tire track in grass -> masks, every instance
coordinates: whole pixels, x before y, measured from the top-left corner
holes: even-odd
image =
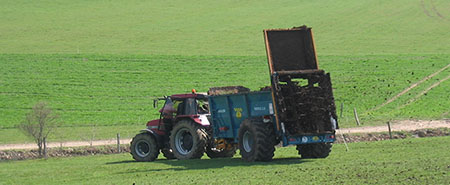
[[[443,117],[447,116],[450,112],[449,111],[444,113],[440,116]]]
[[[448,65],[440,69],[434,73],[413,84],[396,95],[382,104],[377,106],[374,108],[368,111],[368,112],[373,111],[379,110],[381,108],[394,101],[409,91],[414,88],[433,77],[450,67],[450,64],[448,64]]]
[[[429,87],[423,91],[418,94],[418,95],[413,98],[412,98],[405,104],[398,107],[397,109],[401,109],[417,100],[422,96],[429,92],[430,90],[439,85],[443,82],[449,79],[450,79],[450,75],[447,76],[447,77],[433,84]]]
[[[436,15],[438,20],[439,18],[444,20],[448,20],[447,17],[446,17],[439,12],[434,4],[433,0],[427,0],[429,1],[421,0],[420,5],[423,10],[423,11],[427,16],[431,18],[435,18]],[[426,6],[427,3],[430,7],[428,9]]]
[[[423,10],[423,11],[427,16],[432,18],[433,16],[432,17],[430,13],[425,6],[424,0],[421,0],[421,6]]]
[[[434,13],[439,17],[445,20],[447,20],[447,18],[440,13],[436,8],[434,4],[433,0],[430,0],[430,5],[431,3],[432,8],[431,8]]]

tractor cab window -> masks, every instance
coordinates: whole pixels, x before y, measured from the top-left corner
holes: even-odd
[[[173,118],[177,115],[180,114],[180,107],[182,107],[184,106],[180,105],[184,101],[178,100],[172,100],[171,98],[167,98],[165,103],[163,107],[160,111],[163,115],[164,118]]]
[[[197,108],[198,114],[205,114],[209,113],[209,110],[208,101],[203,99],[197,99]]]
[[[208,101],[204,99],[201,99],[189,98],[187,99],[186,99],[184,103],[185,103],[185,115],[192,115],[201,114],[205,114],[209,113],[208,106]]]
[[[177,115],[188,115],[205,114],[209,113],[207,100],[203,99],[188,98],[184,100],[178,107]]]
[[[185,99],[174,99],[168,98],[164,106],[160,111],[163,114],[164,118],[173,118],[178,115],[188,115],[205,114],[209,113],[208,101],[204,99],[187,98]]]
[[[195,115],[196,113],[196,102],[194,98],[186,98],[184,104],[185,102],[185,106],[184,115]]]

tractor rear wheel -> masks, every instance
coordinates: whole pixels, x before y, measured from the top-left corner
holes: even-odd
[[[210,147],[207,147],[206,149],[206,153],[208,157],[212,159],[215,158],[230,158],[234,156],[236,152],[236,147],[230,148],[232,149],[218,149]]]
[[[184,160],[185,159],[192,159],[201,158],[205,152],[205,148],[207,139],[207,134],[204,127],[196,123],[191,120],[182,120],[176,124],[171,132],[170,139],[170,145],[172,149],[174,156],[178,159]]]
[[[132,140],[130,144],[130,152],[135,160],[141,162],[153,161],[158,157],[159,153],[159,149],[157,145],[157,143],[154,137],[149,134],[145,133],[141,133],[141,134],[136,135]]]
[[[242,123],[239,129],[239,147],[240,153],[243,159],[250,162],[257,161],[269,161],[273,159],[275,148],[275,141],[273,132],[273,128],[270,124],[266,124],[261,121],[263,120],[257,119],[245,119]]]
[[[326,158],[329,154],[331,151],[332,144],[330,143],[311,143],[313,144],[309,144],[297,145],[297,149],[302,158]]]

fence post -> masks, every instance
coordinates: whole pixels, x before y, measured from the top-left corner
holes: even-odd
[[[118,153],[121,153],[120,142],[120,133],[117,133],[117,149]]]
[[[390,123],[389,121],[387,122],[389,134],[390,139],[392,139],[392,136]]]
[[[354,114],[357,125],[360,126],[360,122],[358,116],[356,108],[354,108]]]

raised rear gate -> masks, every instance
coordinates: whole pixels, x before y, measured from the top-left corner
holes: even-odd
[[[272,93],[277,129],[285,128],[287,136],[304,135],[312,135],[329,133],[333,133],[337,127],[337,119],[329,72],[326,75],[324,71],[319,69],[312,32],[311,28],[303,26],[290,29],[274,29],[264,30],[265,42],[271,80]]]

